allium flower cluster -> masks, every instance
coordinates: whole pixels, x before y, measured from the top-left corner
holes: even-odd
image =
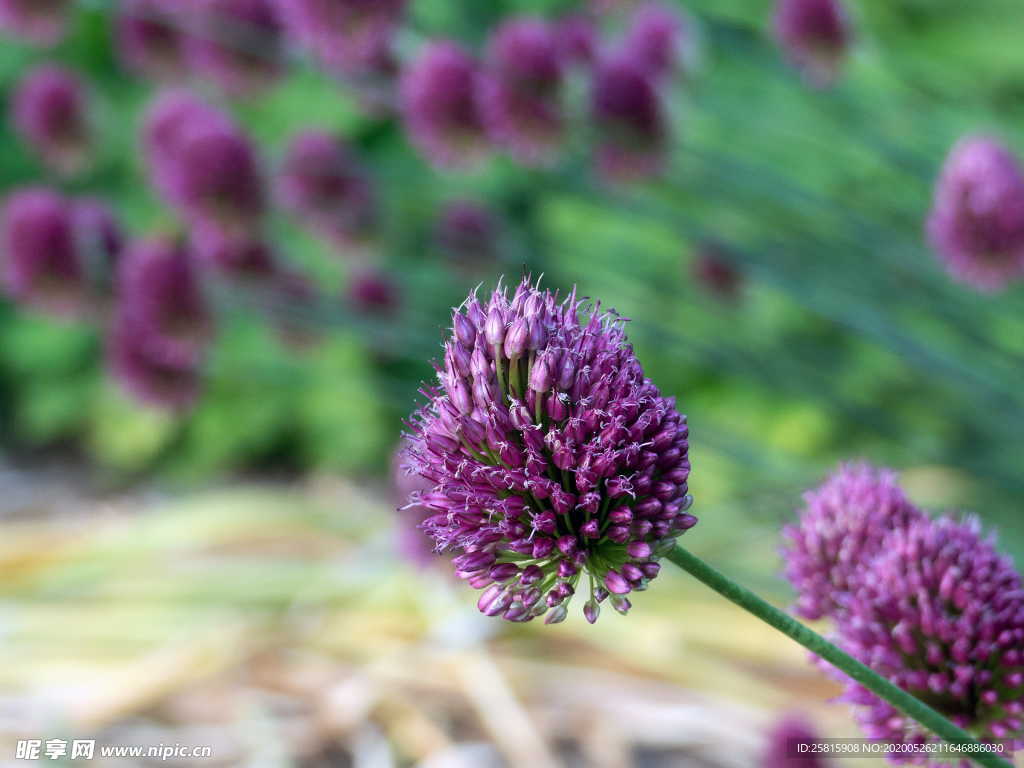
[[[358,313],[370,315],[388,315],[393,313],[398,309],[400,298],[397,287],[385,273],[376,269],[368,268],[361,268],[351,275],[348,285],[348,298],[351,305]]]
[[[71,174],[81,169],[89,155],[90,141],[84,89],[80,80],[74,73],[55,66],[42,66],[30,72],[19,84],[13,96],[12,109],[14,127],[23,140],[35,150],[47,165],[62,173]]]
[[[157,406],[176,408],[189,404],[198,392],[199,370],[212,329],[212,319],[189,253],[182,245],[171,241],[156,239],[136,242],[126,251],[120,264],[118,286],[119,302],[108,342],[108,356],[114,373],[126,388],[142,400]]]
[[[935,189],[933,206],[927,222],[927,235],[953,277],[984,291],[1003,289],[1009,281],[1024,277],[1024,173],[1016,157],[997,140],[982,136],[969,136],[957,143],[947,159]]]
[[[0,29],[12,36],[22,38],[41,45],[52,45],[59,41],[65,30],[65,17],[72,5],[72,0],[0,0]]]
[[[898,485],[895,473],[865,464],[842,464],[821,486],[804,494],[805,506],[797,523],[786,527],[783,532],[786,575],[798,593],[796,612],[809,619],[838,616],[846,611],[851,591],[868,563],[877,555],[890,532],[927,517],[912,504]]]
[[[559,19],[556,24],[555,36],[560,55],[566,64],[590,65],[596,57],[599,43],[596,25],[590,18],[582,14],[571,14]]]
[[[1003,743],[1008,751],[1024,748],[1024,585],[1008,559],[997,554],[991,539],[983,539],[977,520],[961,522],[946,518],[934,521],[922,519],[890,532],[876,557],[863,571],[850,596],[838,625],[841,643],[848,652],[982,740]],[[936,738],[859,684],[848,680],[844,698],[857,706],[857,716],[868,737],[898,744],[931,742]],[[893,753],[894,762],[906,758]],[[929,763],[920,757],[909,762]]]
[[[453,336],[447,343],[437,388],[424,390],[430,401],[413,417],[410,443],[404,454],[406,470],[431,482],[432,489],[409,500],[432,511],[422,526],[442,551],[453,551],[456,573],[482,592],[477,605],[484,614],[521,622],[546,614],[548,624],[563,620],[576,589],[585,589],[584,616],[596,622],[603,599],[625,614],[631,606],[625,594],[645,589],[660,569],[658,560],[697,519],[688,513],[688,427],[672,398],[664,398],[644,373],[625,337],[623,319],[596,306],[585,311],[574,291],[563,299],[524,280],[511,297],[500,287],[486,303],[472,296],[453,314]]]
[[[796,715],[789,715],[776,724],[769,733],[768,743],[761,762],[759,764],[760,768],[827,768],[830,764],[818,754],[811,751],[801,754],[800,748],[803,744],[810,748],[821,743],[821,738],[809,722],[803,717]]]
[[[221,227],[228,235],[248,234],[260,218],[264,209],[263,183],[254,146],[230,118],[184,91],[171,91],[160,96],[148,110],[144,128],[143,145],[153,184],[189,223]]]
[[[792,64],[802,72],[807,83],[815,87],[825,87],[831,84],[839,75],[844,58],[852,38],[852,29],[847,13],[840,0],[778,0],[774,17],[774,31],[777,41]]]
[[[351,149],[340,139],[320,131],[307,131],[295,136],[290,142],[277,178],[277,195],[283,206],[297,214],[322,235],[343,245],[359,242],[371,234],[377,223],[378,212],[376,195],[370,177]]]
[[[519,17],[506,22],[494,32],[488,44],[484,70],[480,83],[480,105],[485,125],[494,144],[506,150],[524,164],[541,164],[550,161],[562,141],[565,124],[562,89],[563,65],[555,30],[549,23],[539,18]]]
[[[478,101],[478,63],[453,41],[436,41],[427,45],[419,57],[405,68],[399,86],[399,100],[404,123],[411,140],[432,163],[438,166],[463,166],[473,164],[487,152],[488,144]]]
[[[380,55],[389,48],[394,31],[403,18],[407,0],[290,0],[282,6],[287,24],[295,37],[315,56],[322,66],[341,74],[359,73],[379,60]]]
[[[176,0],[172,3],[161,0],[120,0],[115,30],[118,51],[121,59],[127,67],[149,77],[165,80],[178,80],[189,74],[189,32],[194,24],[193,15],[196,0]]]
[[[190,67],[194,73],[212,79],[225,93],[244,95],[264,87],[281,74],[284,65],[285,31],[281,13],[275,0],[195,0],[195,21],[187,43]]]
[[[697,42],[692,24],[674,8],[655,2],[650,2],[642,5],[634,11],[624,43],[624,49],[630,58],[655,79],[667,77],[677,69],[687,72],[695,67],[698,53]]]
[[[259,280],[272,278],[276,269],[275,261],[271,248],[263,239],[255,236],[230,236],[220,227],[200,224],[193,227],[190,234],[190,243],[196,259],[198,263],[231,278]]]
[[[412,565],[422,568],[437,564],[440,560],[430,541],[419,528],[421,522],[432,514],[430,510],[418,504],[407,504],[408,499],[415,494],[425,493],[433,489],[433,484],[421,476],[406,472],[402,467],[404,442],[396,451],[392,459],[391,472],[392,487],[395,499],[398,505],[395,544],[400,555]]]

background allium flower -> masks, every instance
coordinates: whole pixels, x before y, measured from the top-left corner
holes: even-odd
[[[0,0],[0,29],[12,36],[23,38],[38,44],[51,45],[59,41],[64,32],[66,15],[73,4],[73,0]]]
[[[120,225],[109,206],[100,200],[92,198],[84,198],[73,202],[72,207],[75,246],[81,263],[91,285],[97,293],[108,294],[112,289],[118,261],[125,244],[124,235]]]
[[[890,533],[877,557],[864,572],[839,625],[841,643],[848,652],[982,740],[1004,742],[1010,750],[1024,748],[1024,585],[1008,558],[998,555],[991,539],[983,540],[977,520],[962,522],[944,518],[936,521],[920,520]],[[857,706],[857,717],[868,737],[894,743],[923,743],[936,738],[858,684],[848,680],[844,698]]]
[[[295,136],[290,142],[277,178],[277,195],[283,205],[297,214],[323,235],[345,245],[365,239],[375,228],[378,212],[375,192],[367,171],[344,142],[324,132],[308,131]]]
[[[49,166],[62,173],[71,174],[81,169],[89,156],[90,142],[84,87],[76,74],[55,66],[42,66],[30,72],[21,82],[14,93],[12,107],[14,127],[25,142],[31,146]]]
[[[197,262],[226,276],[242,279],[258,280],[272,277],[275,271],[274,257],[268,244],[257,235],[234,237],[226,235],[220,227],[200,224],[194,227],[191,232],[191,246]]]
[[[284,26],[275,0],[196,0],[196,23],[188,42],[189,61],[194,72],[210,78],[224,91],[231,94],[246,94],[265,86],[275,79],[282,71],[284,64]]]
[[[627,592],[644,589],[660,570],[658,560],[696,520],[688,512],[688,429],[672,398],[664,398],[644,373],[625,337],[622,318],[594,307],[583,313],[574,292],[562,300],[523,281],[511,297],[500,287],[486,303],[471,296],[453,315],[453,335],[445,346],[445,362],[438,372],[440,387],[424,391],[430,401],[413,417],[405,468],[433,482],[433,489],[409,499],[432,510],[423,527],[443,551],[455,551],[456,573],[482,592],[477,606],[485,614],[522,622],[547,613],[548,623],[562,621],[575,590],[585,588],[584,616],[593,623],[606,597],[620,613],[630,609]]]
[[[819,744],[821,739],[812,726],[805,718],[797,715],[789,715],[777,723],[768,734],[768,743],[759,768],[828,768],[829,762],[815,754],[798,755],[798,745],[805,744],[809,746]]]
[[[71,211],[65,199],[51,189],[27,188],[12,193],[4,203],[2,221],[2,245],[0,251],[3,261],[3,283],[8,293],[17,300],[59,315],[73,314],[82,309],[84,298],[84,276],[75,242]]]
[[[841,0],[778,0],[774,17],[774,33],[787,58],[802,72],[808,83],[816,87],[823,87],[832,83],[839,74],[842,62],[852,38],[852,31],[849,19]]]
[[[595,59],[598,47],[598,31],[594,22],[587,16],[580,14],[572,14],[559,19],[556,23],[555,37],[559,52],[565,64],[584,64],[589,65]]]
[[[640,6],[633,13],[624,43],[625,54],[655,78],[666,77],[678,68],[688,73],[695,67],[698,52],[697,42],[691,21],[685,18],[676,9],[657,2],[650,2]]]
[[[438,216],[435,226],[435,240],[442,249],[457,262],[466,265],[480,265],[491,262],[496,255],[499,224],[495,213],[485,206],[469,200],[454,200],[445,204]]]
[[[402,467],[403,443],[396,451],[392,459],[391,478],[395,499],[397,506],[396,547],[400,555],[411,564],[423,569],[441,561],[434,547],[432,541],[419,530],[420,523],[431,514],[430,510],[419,504],[407,503],[411,496],[427,492],[433,488],[433,483],[416,474],[408,472]]]
[[[396,27],[403,19],[407,0],[291,0],[281,6],[293,35],[327,68],[343,74],[360,73],[387,49]]]
[[[415,61],[405,67],[400,83],[400,104],[405,125],[411,140],[432,163],[441,166],[456,166],[469,164],[480,159],[488,147],[479,110],[477,93],[479,77],[477,63],[454,42],[438,41],[429,44]]]
[[[195,0],[176,0],[172,3],[161,0],[120,0],[115,33],[120,57],[127,67],[150,77],[167,80],[180,79],[188,74],[189,68],[187,52],[189,33],[195,23],[193,16]]]
[[[952,276],[981,290],[992,291],[1002,289],[1008,281],[1024,277],[1024,171],[1012,153],[995,139],[981,136],[963,138],[951,151],[936,185],[933,205],[927,224],[927,232],[932,245],[940,255]]]
[[[712,242],[704,242],[699,245],[690,264],[690,277],[711,294],[725,300],[735,300],[739,296],[743,283],[743,273],[728,257],[724,248],[719,244]]]
[[[488,44],[484,71],[479,81],[480,109],[488,132],[495,144],[504,148],[524,163],[541,163],[549,161],[563,138],[564,122],[562,99],[562,62],[553,28],[544,20],[536,18],[517,18],[505,23],[494,32]]]
[[[191,256],[185,247],[170,240],[153,239],[134,242],[123,255],[118,273],[119,324],[130,326],[147,358],[162,366],[177,367],[193,367],[201,360],[211,333],[212,321]]]
[[[786,527],[783,532],[786,576],[799,594],[795,610],[806,618],[836,617],[846,611],[850,596],[871,558],[878,554],[886,537],[891,532],[928,517],[907,499],[892,471],[873,467],[867,464],[844,464],[821,485],[804,495],[805,506],[797,523]]]
[[[632,58],[620,54],[599,62],[595,71],[591,97],[591,110],[597,136],[596,159],[600,172],[607,178],[614,181],[631,181],[656,174],[664,164],[668,132],[661,96],[649,74]]]
[[[390,277],[384,273],[374,269],[361,269],[351,276],[348,284],[347,293],[350,303],[357,312],[374,315],[388,315],[393,313],[398,309],[400,302],[398,288]]]
[[[140,401],[155,407],[175,410],[185,408],[195,400],[200,391],[200,371],[197,363],[174,364],[152,352],[145,336],[140,335],[132,318],[122,313],[116,313],[106,341],[106,356],[111,373],[124,388]]]

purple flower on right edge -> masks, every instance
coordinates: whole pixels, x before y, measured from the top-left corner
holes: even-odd
[[[949,154],[936,185],[933,205],[926,226],[928,239],[953,277],[984,292],[1004,290],[1008,283],[1024,276],[1024,171],[1014,154],[996,139],[984,136],[970,136],[960,140]]]
[[[786,574],[798,593],[797,611],[808,618],[832,618],[839,645],[853,656],[984,742],[997,743],[1007,752],[1024,747],[1024,585],[1009,559],[997,553],[992,538],[983,538],[977,520],[932,519],[908,502],[893,473],[863,465],[844,466],[821,487],[806,494],[807,506],[797,524],[786,528]],[[857,682],[840,675],[845,688],[841,699],[855,706],[857,719],[868,738],[896,744],[924,745],[937,739]],[[912,752],[888,754],[890,761],[941,766],[969,764]]]

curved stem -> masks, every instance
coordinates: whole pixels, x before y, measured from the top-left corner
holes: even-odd
[[[783,611],[771,605],[749,590],[733,581],[679,545],[666,555],[669,560],[724,597],[778,630],[828,662],[899,710],[951,744],[962,745],[979,745],[977,740],[952,723],[931,707],[895,685]],[[991,752],[963,752],[958,758],[972,760],[986,768],[1013,768],[1011,764]]]

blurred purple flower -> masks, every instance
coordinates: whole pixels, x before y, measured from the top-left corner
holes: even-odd
[[[478,203],[468,200],[454,200],[446,203],[439,215],[435,225],[435,239],[438,244],[453,260],[464,265],[479,265],[490,264],[496,256],[499,224],[496,215],[488,208]]]
[[[573,14],[560,18],[556,23],[555,37],[559,52],[565,64],[582,64],[589,65],[595,60],[599,44],[598,33],[595,23],[590,17],[582,14]]]
[[[82,83],[74,73],[55,66],[45,65],[31,71],[19,84],[13,96],[12,109],[14,127],[24,141],[36,151],[47,165],[64,174],[72,174],[82,169],[88,159],[90,150],[90,135],[86,110],[86,98]]]
[[[890,532],[870,566],[861,563],[862,574],[839,623],[839,638],[844,649],[903,689],[925,701],[953,722],[987,742],[1003,742],[1008,753],[1024,747],[1024,586],[1009,559],[998,554],[991,539],[983,540],[977,520],[961,522],[945,518],[936,521],[921,519]],[[867,737],[898,745],[934,742],[936,738],[859,684],[847,679],[844,699],[857,706],[857,717]],[[930,764],[922,756],[908,760],[905,755],[893,753],[890,760]]]
[[[173,200],[177,185],[178,159],[184,129],[191,123],[201,123],[220,122],[225,126],[229,125],[227,118],[189,91],[181,89],[163,91],[148,107],[145,114],[141,140],[142,148],[151,182],[163,197]]]
[[[118,324],[130,326],[130,333],[138,336],[146,358],[162,366],[185,368],[197,365],[203,356],[212,332],[212,317],[206,302],[191,255],[183,245],[164,239],[150,239],[132,243],[124,253],[118,272]]]
[[[564,620],[571,597],[581,584],[586,588],[585,617],[593,623],[609,594],[614,608],[623,614],[631,608],[626,593],[643,590],[660,569],[658,560],[697,519],[688,514],[688,429],[672,398],[663,398],[644,373],[623,333],[624,320],[595,306],[583,314],[574,291],[562,300],[524,280],[511,297],[501,286],[486,303],[472,295],[454,314],[452,336],[445,345],[445,363],[438,371],[440,386],[423,390],[430,401],[414,415],[403,467],[431,481],[433,488],[408,499],[432,511],[422,526],[442,551],[455,551],[456,573],[482,592],[477,606],[485,614],[523,622],[546,613],[549,624]]]
[[[799,749],[802,744],[810,748],[821,743],[820,737],[812,726],[804,717],[797,715],[788,715],[776,724],[769,733],[768,743],[759,768],[828,768],[830,763],[815,753],[800,754]]]
[[[74,230],[70,206],[57,192],[43,188],[24,188],[11,193],[4,203],[2,217],[3,282],[7,292],[15,299],[47,312],[61,316],[76,315],[84,309],[86,294],[83,270],[75,245]]]
[[[348,286],[348,297],[351,304],[357,312],[370,315],[391,315],[399,308],[400,298],[397,286],[389,276],[377,270],[364,268],[358,271],[350,278]]]
[[[277,178],[277,195],[283,206],[296,213],[323,235],[342,244],[352,244],[363,240],[375,229],[378,213],[376,196],[366,169],[361,165],[353,152],[343,141],[323,132],[307,131],[297,135],[290,142]]]
[[[497,28],[488,43],[484,69],[479,81],[479,102],[484,123],[494,143],[508,151],[521,162],[529,164],[549,163],[563,138],[565,117],[562,101],[562,63],[554,28],[544,20],[530,17],[514,18]]]
[[[843,464],[821,486],[804,494],[805,506],[797,523],[783,529],[785,574],[798,593],[796,612],[809,619],[840,615],[847,610],[847,604],[859,578],[865,573],[872,558],[878,554],[888,533],[927,517],[909,501],[899,486],[894,472],[864,464]]]
[[[73,4],[73,0],[0,0],[0,30],[13,37],[23,38],[31,42],[42,45],[52,45],[58,42],[64,33],[67,14]]]
[[[809,84],[815,87],[827,87],[839,76],[842,63],[852,38],[851,24],[841,0],[778,0],[774,17],[774,31],[777,41],[792,64],[800,70]]]
[[[477,63],[454,42],[438,41],[429,44],[416,60],[406,67],[401,78],[399,98],[405,126],[411,140],[435,166],[464,166],[476,162],[486,153],[488,145],[483,126],[477,98],[479,76]]]
[[[728,256],[723,246],[713,242],[703,242],[698,247],[690,266],[690,275],[693,280],[711,294],[723,300],[734,300],[738,298],[743,284],[743,274]]]
[[[73,202],[72,207],[75,247],[80,261],[93,289],[97,294],[106,295],[112,291],[118,262],[125,243],[122,229],[109,206],[103,201],[93,198],[83,198]]]
[[[647,2],[637,8],[633,13],[624,43],[625,55],[640,66],[651,76],[657,79],[666,77],[678,69],[688,73],[696,66],[697,42],[692,22],[674,8],[657,2]]]
[[[1000,291],[1009,281],[1024,277],[1024,172],[1014,155],[995,139],[982,136],[970,136],[958,142],[947,159],[935,188],[934,201],[927,223],[927,233],[932,245],[942,258],[948,270],[955,278],[984,291]]]
[[[599,171],[610,181],[625,182],[637,180],[657,174],[664,164],[667,147],[668,131],[661,96],[649,74],[633,58],[619,54],[599,62],[595,72],[591,98],[591,110],[597,136],[596,159]]]
[[[189,60],[194,73],[211,78],[224,92],[235,95],[246,95],[271,83],[283,71],[285,38],[283,24],[276,0],[197,0],[195,28],[188,41]]]
[[[121,313],[116,313],[107,337],[106,354],[111,373],[128,392],[142,402],[163,409],[179,410],[191,405],[200,392],[200,371],[197,363],[174,364],[154,354],[148,344],[147,338],[139,334],[131,318]]]
[[[172,3],[162,0],[121,0],[116,21],[115,34],[119,55],[126,66],[147,76],[163,80],[181,80],[189,74],[188,52],[190,31],[195,27],[195,0],[176,0]]]
[[[419,568],[426,568],[441,561],[434,548],[432,540],[418,527],[431,513],[425,506],[407,501],[414,495],[425,493],[433,488],[433,483],[416,474],[407,472],[401,465],[402,456],[405,445],[403,441],[396,451],[392,460],[391,477],[396,502],[399,506],[397,512],[398,518],[396,528],[396,547],[400,555],[411,564]]]
[[[191,233],[191,247],[198,263],[226,276],[244,280],[265,280],[273,277],[275,273],[275,262],[271,249],[266,242],[257,236],[229,236],[219,227],[200,223],[193,227]]]
[[[297,40],[310,51],[320,64],[330,70],[347,75],[361,72],[373,64],[388,47],[395,30],[403,19],[407,0],[289,0],[282,5],[287,24]]]

